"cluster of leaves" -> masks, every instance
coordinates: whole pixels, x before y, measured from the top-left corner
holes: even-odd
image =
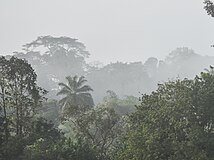
[[[9,136],[7,140],[2,141],[2,143],[0,149],[0,159],[7,160],[20,159],[25,159],[24,156],[25,156],[24,152],[28,146],[29,146],[37,142],[39,138],[40,139],[44,139],[47,141],[52,142],[53,140],[56,141],[59,139],[59,132],[53,128],[52,129],[53,125],[48,123],[43,119],[36,119],[31,121],[32,123],[28,128],[28,135],[21,136],[19,135],[13,135]],[[48,142],[46,145],[48,146]]]
[[[214,90],[214,75],[207,73],[203,73],[199,76],[198,76],[193,80],[178,80],[159,85],[158,89],[150,95],[143,95],[140,105],[136,107],[136,112],[129,117],[129,122],[130,128],[126,135],[122,139],[125,143],[122,143],[117,155],[117,159],[132,159],[161,160],[181,160],[179,159],[187,160],[192,159],[203,160],[214,159],[213,145],[214,131],[213,125],[214,123],[214,112],[213,108]]]
[[[59,132],[59,130],[55,129],[53,124],[49,123],[48,124],[46,119],[40,118],[38,122],[37,120],[32,126],[33,126],[32,134],[29,136],[28,141],[29,144],[25,146],[23,154],[25,160],[26,159],[34,160],[41,159],[50,160],[54,159],[58,160],[58,159],[62,160],[73,159],[78,159],[82,160],[87,159],[94,159],[96,160],[96,151],[91,148],[87,143],[82,143],[84,142],[80,139],[76,140],[76,142],[75,142],[65,138],[62,133]]]
[[[53,124],[49,123],[43,118],[40,118],[33,121],[29,135],[24,137],[17,136],[13,136],[9,138],[7,142],[2,142],[0,149],[0,159],[5,160],[39,160],[37,159],[54,160],[52,159],[61,160],[73,159],[82,160],[96,160],[97,152],[91,148],[88,144],[82,142],[82,140],[80,139],[74,143],[74,142],[69,139],[66,139],[63,135],[59,130],[55,129]]]
[[[24,60],[19,59],[12,56],[9,60],[4,57],[0,57],[0,104],[1,118],[3,119],[4,137],[7,141],[9,134],[15,134],[21,136],[27,134],[28,127],[31,119],[35,114],[35,110],[40,106],[44,98],[43,95],[46,94],[46,91],[38,86],[37,87],[36,80],[36,74],[31,66]]]
[[[100,102],[97,106],[104,108],[106,107],[114,110],[118,115],[123,116],[132,112],[134,112],[135,108],[135,104],[136,105],[140,104],[139,98],[132,96],[125,96],[122,98],[119,97],[114,91],[108,90],[107,92],[107,96],[104,97],[102,102]]]
[[[95,149],[97,153],[96,157],[99,159],[108,159],[112,156],[111,153],[114,152],[115,147],[118,136],[122,131],[122,122],[120,118],[114,111],[114,110],[107,108],[98,108],[94,109],[91,109],[86,112],[82,112],[79,116],[74,118],[72,117],[63,122],[64,130],[63,128],[61,129],[65,132],[65,136],[74,140],[75,143],[78,139],[80,139],[86,144],[90,146],[94,151]]]
[[[114,149],[114,145],[118,136],[122,129],[121,124],[120,118],[115,112],[113,108],[107,107],[97,107],[93,108],[94,103],[91,94],[88,92],[92,91],[91,87],[87,85],[83,85],[86,81],[83,76],[79,77],[76,76],[72,77],[67,77],[68,84],[62,83],[58,83],[62,87],[58,94],[64,96],[59,102],[62,107],[62,111],[63,125],[61,126],[65,133],[66,137],[73,139],[73,142],[77,143],[79,139],[85,144],[89,145],[94,151],[95,149],[97,153],[96,158],[101,159],[109,159],[111,154],[110,154]]]

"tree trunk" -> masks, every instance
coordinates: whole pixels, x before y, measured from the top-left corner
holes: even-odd
[[[3,105],[4,119],[4,126],[5,138],[7,144],[8,141],[9,133],[8,126],[7,113],[6,108],[5,95],[4,80],[3,78],[3,83],[1,87],[2,91],[2,101]]]

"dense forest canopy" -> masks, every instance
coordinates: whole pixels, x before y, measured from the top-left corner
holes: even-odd
[[[65,82],[64,77],[78,75],[80,76],[84,75],[93,89],[92,95],[96,104],[102,101],[102,99],[106,94],[106,90],[113,90],[120,96],[132,95],[138,97],[145,93],[149,93],[155,89],[157,83],[161,83],[169,79],[184,78],[193,78],[198,73],[207,68],[208,64],[212,65],[213,63],[214,57],[210,56],[202,56],[194,52],[194,50],[186,47],[181,47],[176,49],[169,53],[165,59],[159,60],[153,56],[142,62],[117,62],[104,65],[100,67],[86,62],[87,57],[90,56],[83,43],[79,42],[75,39],[66,37],[60,37],[44,36],[36,38],[36,40],[28,44],[24,45],[24,52],[15,52],[14,56],[22,59],[26,59],[34,68],[38,76],[38,84],[50,92],[46,95],[50,98],[57,98],[55,94],[59,91],[58,82]]]
[[[214,56],[203,56],[188,47],[180,47],[170,52],[166,58],[161,60],[153,57],[137,62],[118,62],[101,65],[87,63],[87,59],[90,55],[83,43],[76,39],[68,37],[40,36],[35,40],[22,46],[23,51],[0,57],[0,159],[7,160],[134,160],[214,160],[214,66]],[[208,15],[214,17],[214,3],[208,0],[204,0],[204,5]]]

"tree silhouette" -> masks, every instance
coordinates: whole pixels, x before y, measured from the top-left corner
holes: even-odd
[[[73,77],[69,76],[65,78],[68,82],[67,84],[63,83],[59,83],[59,86],[63,88],[56,94],[64,96],[59,102],[60,106],[61,104],[62,110],[63,112],[70,115],[70,114],[79,112],[81,109],[85,109],[90,108],[94,105],[93,99],[90,93],[88,93],[94,90],[89,86],[88,85],[84,85],[85,81],[86,83],[87,81],[84,76],[78,77],[79,76],[75,76]]]

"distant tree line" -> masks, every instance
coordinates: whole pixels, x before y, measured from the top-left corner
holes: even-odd
[[[187,77],[192,78],[200,71],[207,67],[207,64],[212,64],[214,60],[214,57],[201,56],[193,51],[193,50],[186,47],[181,47],[174,50],[163,60],[158,60],[157,58],[153,57],[148,58],[145,62],[134,62],[130,63],[118,62],[112,63],[105,65],[98,65],[91,63],[86,63],[87,59],[90,55],[83,43],[79,42],[75,39],[67,37],[62,37],[42,36],[31,42],[23,46],[23,52],[14,52],[14,56],[18,58],[27,60],[35,70],[38,76],[38,84],[42,87],[49,91],[47,95],[48,99],[60,99],[55,95],[59,90],[58,82],[65,82],[64,76],[65,77],[69,75],[72,76],[78,75],[79,76],[84,76],[88,81],[89,85],[93,88],[94,92],[92,94],[95,104],[101,102],[106,93],[107,90],[112,90],[117,93],[120,97],[127,96],[133,96],[138,97],[144,93],[149,93],[155,89],[157,83],[166,81],[170,78],[174,78],[178,77],[183,78]],[[5,56],[9,58],[12,56]]]
[[[170,53],[163,62],[151,56],[144,64],[140,62],[132,63],[112,63],[102,67],[87,64],[85,60],[89,55],[84,45],[76,40],[68,37],[60,37],[44,36],[38,38],[34,41],[23,46],[23,52],[17,52],[12,56],[0,56],[0,159],[5,160],[99,160],[136,160],[140,159],[151,160],[210,160],[214,159],[214,82],[214,71],[212,65],[195,77],[197,71],[213,62],[213,57],[203,57],[197,54],[192,50],[184,47],[178,48]],[[204,2],[207,13],[213,17],[213,2],[207,0]],[[99,95],[95,104],[93,96]],[[135,97],[140,90],[141,98]],[[170,77],[175,79],[166,80]]]
[[[60,89],[58,93],[60,100],[49,101],[44,97],[47,91],[36,85],[36,74],[29,63],[23,60],[13,57],[9,59],[1,56],[0,67],[1,71],[0,82],[1,95],[0,100],[1,107],[0,108],[0,158],[4,160],[33,160],[41,159],[50,160],[54,159],[58,160],[67,159],[85,160],[106,159],[145,159],[149,160],[184,159],[210,160],[214,158],[214,154],[213,150],[214,144],[214,111],[213,107],[214,99],[214,82],[213,67],[210,68],[209,72],[204,72],[192,79],[175,80],[159,84],[157,89],[150,94],[143,94],[139,101],[134,97],[128,96],[122,100],[112,91],[107,91],[107,95],[99,105],[94,105],[91,94],[92,88],[86,84],[86,79],[82,76],[67,77],[67,82],[59,84]],[[58,118],[54,123],[54,118]]]

